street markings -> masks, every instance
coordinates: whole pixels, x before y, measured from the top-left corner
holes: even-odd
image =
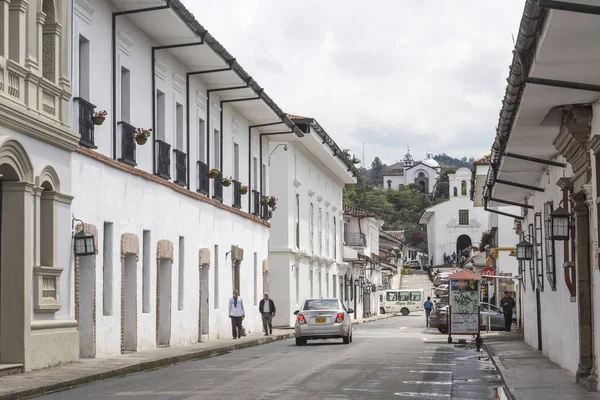
[[[397,392],[393,394],[396,396],[407,397],[426,397],[424,398],[433,397],[443,397],[448,398],[452,396],[450,394],[442,393],[435,393],[413,392]]]

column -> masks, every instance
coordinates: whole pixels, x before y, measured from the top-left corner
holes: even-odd
[[[29,2],[26,0],[11,0],[9,7],[9,35],[10,39],[9,44],[9,58],[18,63],[23,64],[25,60],[26,38],[26,19]]]

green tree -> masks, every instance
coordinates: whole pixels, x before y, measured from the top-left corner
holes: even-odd
[[[437,180],[434,197],[437,199],[445,199],[449,198],[452,194],[451,195],[451,190],[449,186],[449,179],[448,175],[456,172],[457,168],[456,167],[452,168],[443,168]]]
[[[385,167],[380,158],[376,156],[371,164],[371,179],[378,184],[382,181],[385,171]]]

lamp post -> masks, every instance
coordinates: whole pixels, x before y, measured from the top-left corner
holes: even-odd
[[[570,236],[571,224],[571,215],[568,210],[561,206],[564,202],[562,200],[560,204],[559,202],[559,207],[550,213],[551,231],[551,236],[550,234],[552,240],[561,241],[569,240]]]

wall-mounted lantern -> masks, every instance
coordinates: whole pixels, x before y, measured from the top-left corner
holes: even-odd
[[[357,278],[355,279],[354,280],[354,286],[359,286],[359,279]]]
[[[80,219],[72,219],[81,223],[82,230],[77,233],[73,236],[74,242],[74,251],[76,256],[83,256],[94,255],[96,254],[95,243],[94,235],[84,230],[84,224]]]
[[[533,259],[533,245],[524,238],[523,240],[516,245],[517,253],[517,259],[520,260],[524,260],[529,261]],[[528,235],[526,237],[532,238]]]
[[[562,202],[559,203],[559,207],[550,213],[551,225],[551,239],[553,240],[560,241],[569,240],[570,236],[571,222],[571,215],[568,210],[567,210],[561,206]]]
[[[363,289],[365,286],[365,278],[362,276],[359,277],[360,283],[360,285]]]

